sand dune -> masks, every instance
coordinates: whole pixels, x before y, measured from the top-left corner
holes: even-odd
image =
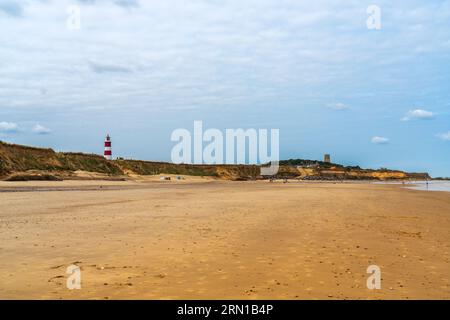
[[[175,182],[84,181],[0,183],[0,216],[0,298],[39,299],[182,299],[450,299],[450,259],[450,193],[409,190],[393,185],[309,183],[228,182],[212,180]],[[82,272],[82,289],[69,291],[66,286],[66,267],[72,264],[80,265]],[[366,286],[366,268],[372,264],[380,265],[382,272],[382,290],[369,290]]]

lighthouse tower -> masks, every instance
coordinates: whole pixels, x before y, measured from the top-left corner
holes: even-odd
[[[111,140],[111,139],[108,133],[105,139],[104,146],[104,157],[108,160],[112,160]]]

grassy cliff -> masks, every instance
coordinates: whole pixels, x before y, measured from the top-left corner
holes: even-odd
[[[0,142],[0,179],[21,180],[28,180],[37,179],[48,180],[64,178],[74,178],[77,171],[96,173],[104,177],[115,177],[139,175],[175,174],[184,175],[216,177],[229,180],[251,180],[260,178],[260,167],[255,165],[204,165],[176,164],[169,163],[132,160],[117,160],[109,161],[98,155],[92,154],[56,152],[52,149],[38,148]],[[291,159],[280,162],[280,167],[277,177],[282,178],[299,178],[309,180],[362,180],[423,179],[429,178],[427,173],[410,173],[385,169],[373,170],[356,167],[346,167],[341,165],[301,159]]]
[[[103,173],[105,174],[118,175],[123,174],[122,170],[113,163],[107,161],[102,157],[98,155],[77,153],[58,153],[51,149],[37,148],[19,145],[5,143],[0,141],[0,176],[5,176],[15,172],[23,172],[31,170],[54,171],[74,171],[79,170]]]
[[[117,160],[112,161],[127,174],[149,175],[164,174],[173,174],[199,176],[206,176],[217,177],[232,180],[243,180],[256,179],[259,174],[259,167],[254,165],[203,165],[181,164],[177,164],[161,162],[155,162],[132,160]]]
[[[134,174],[139,175],[172,174],[216,177],[233,180],[243,180],[256,179],[259,174],[259,167],[252,165],[197,165],[181,164],[179,165],[170,163],[130,160],[120,160],[108,161],[99,155],[78,153],[60,153],[50,149],[38,148],[6,143],[0,141],[0,178],[4,179],[20,173],[22,177],[27,177],[27,179],[35,179],[37,172],[43,179],[48,180],[52,179],[50,173],[58,177],[70,177],[70,173],[77,171],[82,171],[98,173],[108,176],[118,176]]]

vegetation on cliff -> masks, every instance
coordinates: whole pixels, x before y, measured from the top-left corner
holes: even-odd
[[[121,159],[110,161],[99,155],[78,153],[56,152],[52,149],[38,148],[0,142],[0,178],[10,180],[54,180],[72,178],[76,177],[75,172],[89,172],[101,174],[101,177],[123,177],[135,175],[146,175],[169,174],[215,177],[230,180],[252,180],[260,178],[260,166],[254,165],[202,165],[180,164]],[[277,178],[296,178],[308,180],[365,180],[369,179],[378,180],[401,179],[429,179],[428,173],[407,173],[399,171],[384,169],[374,170],[355,167],[347,167],[342,165],[311,160],[297,159],[281,160]]]

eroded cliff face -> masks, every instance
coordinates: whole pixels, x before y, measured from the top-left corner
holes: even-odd
[[[313,168],[307,168],[297,167],[296,169],[300,178],[310,180],[315,180],[313,179],[322,180],[375,180],[399,180],[408,179],[423,180],[430,179],[429,173],[411,173],[394,170],[377,170],[363,169],[340,167],[323,168],[319,167]],[[292,169],[285,172],[293,173]]]
[[[255,165],[197,165],[131,160],[117,160],[109,161],[99,155],[78,153],[66,153],[56,152],[51,149],[37,148],[0,142],[0,178],[14,180],[42,180],[65,179],[125,179],[137,175],[177,174],[182,175],[213,177],[229,180],[246,180],[263,179],[260,175],[260,167]],[[332,166],[327,164],[313,167],[306,167],[291,165],[281,165],[277,177],[282,178],[292,178],[312,180],[339,180],[346,179],[359,180],[426,179],[430,178],[427,173],[408,173],[400,171],[384,170],[369,170],[339,166]]]

